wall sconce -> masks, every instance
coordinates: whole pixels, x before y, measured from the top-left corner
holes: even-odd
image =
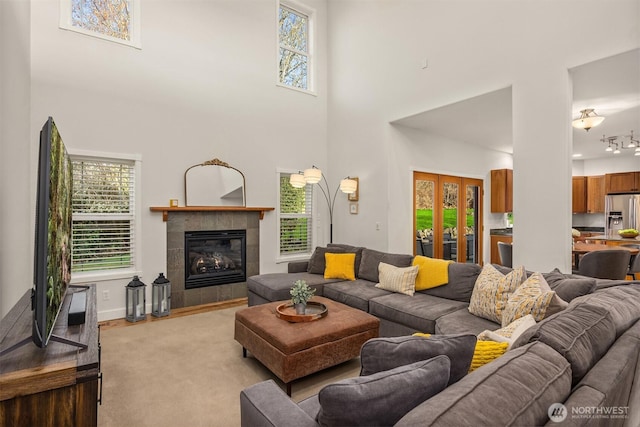
[[[332,243],[333,225],[333,213],[335,201],[338,191],[338,190],[350,195],[356,193],[358,190],[359,183],[357,179],[347,177],[341,180],[332,197],[330,192],[328,183],[321,170],[314,166],[311,167],[313,168],[305,169],[303,173],[291,174],[290,177],[290,184],[295,188],[301,188],[308,184],[318,184],[328,205],[330,218],[330,243]],[[324,181],[324,189],[322,184]]]

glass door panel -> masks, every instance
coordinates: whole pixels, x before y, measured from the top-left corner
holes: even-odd
[[[414,180],[414,219],[416,234],[416,241],[415,254],[430,257],[434,256],[433,246],[434,230],[434,216],[436,176],[432,176],[428,174],[418,174],[421,176],[416,176]]]
[[[478,254],[478,239],[474,238],[478,235],[479,213],[480,188],[478,185],[466,184],[466,208],[465,229],[464,237],[466,249],[464,262],[471,263],[478,263],[479,259]]]
[[[442,197],[441,209],[442,219],[442,245],[443,251],[442,259],[457,261],[458,245],[458,227],[459,191],[460,185],[456,182],[451,182],[449,177],[444,177],[446,181],[442,183],[441,193]]]

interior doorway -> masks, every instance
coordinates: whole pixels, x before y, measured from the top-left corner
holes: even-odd
[[[482,218],[483,180],[477,179],[428,173],[415,171],[413,175],[413,219],[415,244],[414,249],[414,254],[460,262],[481,264],[482,256],[482,233],[483,227]]]

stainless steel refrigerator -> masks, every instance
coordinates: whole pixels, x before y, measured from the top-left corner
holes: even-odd
[[[607,237],[619,237],[618,230],[633,228],[640,231],[640,194],[620,194],[618,195],[607,195],[605,201],[605,232]]]

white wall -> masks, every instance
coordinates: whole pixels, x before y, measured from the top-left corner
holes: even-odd
[[[570,113],[571,88],[568,71],[571,67],[638,47],[640,40],[638,28],[639,4],[637,0],[608,1],[590,0],[576,8],[573,0],[542,2],[532,0],[515,2],[457,0],[442,2],[340,0],[329,2],[330,65],[329,128],[329,150],[333,170],[361,177],[360,215],[335,226],[343,241],[406,252],[412,250],[410,204],[407,176],[411,168],[435,167],[442,172],[487,176],[496,159],[475,163],[473,150],[457,147],[454,159],[437,150],[437,145],[424,145],[424,151],[407,143],[406,133],[390,130],[390,121],[509,86],[513,89],[514,171],[514,242],[522,249],[514,251],[514,262],[545,271],[557,266],[567,272],[570,267],[571,187],[571,138]],[[616,22],[616,31],[611,31],[601,22]],[[589,44],[576,34],[589,34]],[[382,222],[382,232],[375,232],[376,222]],[[428,58],[428,69],[422,69],[421,62]]]
[[[0,0],[0,237],[0,314],[0,319],[12,308],[15,303],[32,285],[33,258],[32,256],[34,211],[32,202],[34,198],[32,190],[31,156],[29,116],[30,102],[30,24],[29,20],[30,2],[25,0]]]
[[[53,116],[68,149],[137,154],[142,157],[142,181],[141,280],[150,285],[159,272],[166,272],[165,244],[166,230],[160,214],[149,212],[149,206],[167,206],[172,197],[184,204],[183,173],[191,165],[217,157],[243,171],[247,182],[247,205],[252,206],[276,206],[276,168],[299,169],[315,163],[320,167],[326,165],[326,0],[310,0],[304,2],[317,10],[317,33],[316,56],[318,64],[315,96],[276,86],[276,2],[260,0],[212,1],[181,1],[159,0],[142,2],[142,46],[141,50],[58,29],[58,0],[32,1],[31,10],[32,66],[31,129],[29,138],[22,138],[23,144],[36,145],[38,131],[47,116]],[[99,283],[99,319],[121,317],[124,313],[125,289],[131,277]],[[261,223],[261,272],[284,271],[287,265],[276,264],[276,213],[270,212]],[[33,170],[20,172],[19,178],[28,180]],[[110,290],[110,301],[102,301],[102,290]]]

